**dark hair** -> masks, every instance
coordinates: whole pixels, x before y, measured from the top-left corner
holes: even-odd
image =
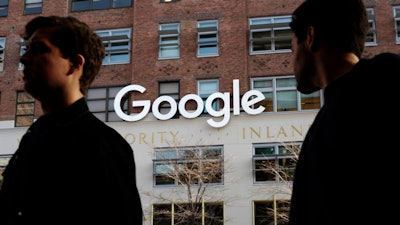
[[[97,74],[98,74],[101,67],[102,61],[105,56],[105,50],[102,41],[98,35],[92,31],[87,24],[71,16],[66,17],[52,16],[39,16],[36,17],[26,24],[24,38],[26,41],[38,29],[46,27],[54,28],[52,35],[49,39],[51,43],[58,47],[65,58],[74,59],[75,54],[81,54],[85,59],[85,63],[83,69],[83,73],[80,79],[80,91],[84,94],[86,94],[87,90]]]
[[[362,0],[306,0],[292,13],[292,20],[290,26],[297,38],[299,43],[302,43],[306,38],[308,26],[313,26],[315,31],[315,35],[317,43],[322,43],[329,48],[342,53],[351,52],[355,53],[360,58],[364,49],[365,39],[369,29],[368,19],[365,6]]]

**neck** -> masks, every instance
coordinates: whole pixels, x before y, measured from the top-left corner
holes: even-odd
[[[319,86],[324,89],[331,83],[344,75],[352,70],[355,65],[359,62],[359,58],[355,54],[351,53],[339,54],[334,54],[330,53],[325,55],[321,55],[321,62],[316,64],[321,66],[317,68],[320,78],[320,82]]]
[[[83,94],[79,92],[79,93],[66,97],[56,98],[58,97],[53,97],[47,98],[41,101],[39,100],[41,103],[41,107],[43,111],[44,114],[47,115],[59,112],[71,105],[84,96]]]

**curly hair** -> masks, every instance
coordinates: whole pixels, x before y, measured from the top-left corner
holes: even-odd
[[[85,23],[71,16],[64,17],[56,16],[39,16],[26,23],[23,39],[28,40],[36,30],[46,27],[54,28],[51,37],[49,37],[50,42],[59,48],[64,58],[73,59],[76,54],[81,54],[85,59],[85,63],[83,67],[83,73],[80,79],[80,91],[85,95],[94,79],[99,73],[105,53],[105,51],[103,43],[99,36]]]

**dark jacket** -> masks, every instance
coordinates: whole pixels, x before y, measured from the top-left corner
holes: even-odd
[[[134,155],[131,147],[121,135],[94,116],[88,109],[86,101],[82,98],[59,114],[48,116],[42,116],[35,122],[31,126],[23,137],[17,150],[10,161],[3,174],[4,182],[0,192],[0,225],[9,225],[42,224],[40,225],[79,224],[137,225],[142,224],[143,216],[141,202],[136,183]]]
[[[397,224],[397,215],[394,211],[397,207],[388,202],[392,199],[397,199],[399,195],[398,185],[390,182],[398,177],[398,157],[393,157],[398,149],[400,114],[397,109],[400,96],[398,80],[400,76],[400,56],[393,54],[383,53],[371,59],[363,59],[347,74],[330,84],[325,90],[325,103],[317,115],[304,140],[295,173],[291,203],[290,220],[290,225],[320,225]]]

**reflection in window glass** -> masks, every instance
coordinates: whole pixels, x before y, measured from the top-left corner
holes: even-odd
[[[220,184],[223,182],[223,148],[220,146],[197,146],[195,147],[181,147],[172,149],[170,148],[164,148],[156,149],[154,154],[153,167],[154,175],[153,180],[155,186],[175,186],[182,185],[182,183],[188,182],[191,184],[207,183]]]
[[[18,91],[17,94],[16,112],[15,119],[15,126],[18,127],[29,126],[33,123],[34,119],[35,101],[33,97],[26,92],[22,91]]]
[[[9,160],[11,159],[12,155],[8,154],[4,155],[0,155],[0,190],[3,182],[3,179],[2,174],[4,170],[8,164]]]
[[[131,41],[131,29],[117,29],[115,30],[108,30],[96,31],[97,34],[102,38],[103,42],[106,52],[105,58],[103,60],[103,65],[118,64],[125,64],[130,63]]]
[[[105,122],[110,122],[123,121],[116,113],[114,107],[114,100],[117,94],[122,87],[105,87],[103,88],[90,88],[87,93],[86,96],[87,103],[90,110],[96,117]],[[124,101],[122,108],[123,112],[128,113],[128,101]]]
[[[292,181],[293,179],[295,168],[297,161],[297,156],[300,151],[300,143],[289,143],[285,144],[279,143],[281,144],[260,144],[254,145],[253,164],[253,175],[254,183],[265,182],[281,182]]]
[[[180,47],[179,49],[180,41],[180,24],[175,23],[173,24],[161,24],[159,27],[159,59],[178,58],[179,58],[180,54]]]
[[[254,224],[257,225],[287,225],[288,223],[289,214],[290,200],[284,200],[286,199],[279,200],[273,199],[275,200],[265,201],[257,201],[253,202],[253,206]]]
[[[0,37],[0,71],[3,71],[4,67],[5,51],[6,38],[2,37]]]
[[[25,0],[25,3],[24,14],[38,14],[42,13],[42,0]]]
[[[169,96],[173,98],[176,102],[177,105],[179,101],[179,93],[180,89],[179,85],[179,81],[172,81],[170,82],[160,82],[159,85],[159,96]],[[164,102],[160,104],[159,109],[160,113],[165,114],[169,113],[171,109],[171,104],[170,106],[169,102]],[[179,118],[179,114],[178,109],[176,113],[172,118]]]
[[[198,81],[198,95],[203,99],[204,105],[207,99],[210,95],[219,91],[219,81],[217,80],[202,80]],[[220,101],[216,100],[212,103],[212,107],[214,110],[218,110],[219,108],[219,102]],[[207,111],[205,107],[204,108],[204,113],[207,113]]]
[[[9,3],[8,0],[0,0],[0,17],[4,17],[8,15],[8,7]]]
[[[195,202],[191,203],[175,203],[169,204],[165,203],[161,204],[153,204],[152,225],[177,225],[188,224],[199,225],[203,224],[208,225],[223,225],[224,217],[224,210],[222,202]]]
[[[264,95],[265,99],[261,101],[254,105],[254,109],[260,106],[266,107],[265,108],[264,112],[277,112],[294,111],[313,110],[317,110],[321,108],[323,99],[322,90],[309,94],[302,94],[297,91],[297,84],[294,76],[282,76],[278,77],[265,77],[253,78],[251,81],[252,89],[261,91]]]
[[[132,0],[72,0],[71,12],[72,11],[78,11],[93,10],[106,9],[111,8],[115,8],[128,7],[132,5]]]
[[[198,49],[197,56],[199,57],[210,56],[214,56],[218,55],[218,21],[202,21],[198,22]]]
[[[377,42],[376,37],[375,17],[374,9],[372,8],[367,8],[368,22],[369,26],[369,30],[367,34],[365,43],[367,46],[370,45],[376,45]]]
[[[277,17],[272,17],[252,18],[249,20],[250,32],[250,54],[260,54],[282,52],[291,52],[291,41],[293,33],[288,24],[291,22],[291,16],[279,16]]]

